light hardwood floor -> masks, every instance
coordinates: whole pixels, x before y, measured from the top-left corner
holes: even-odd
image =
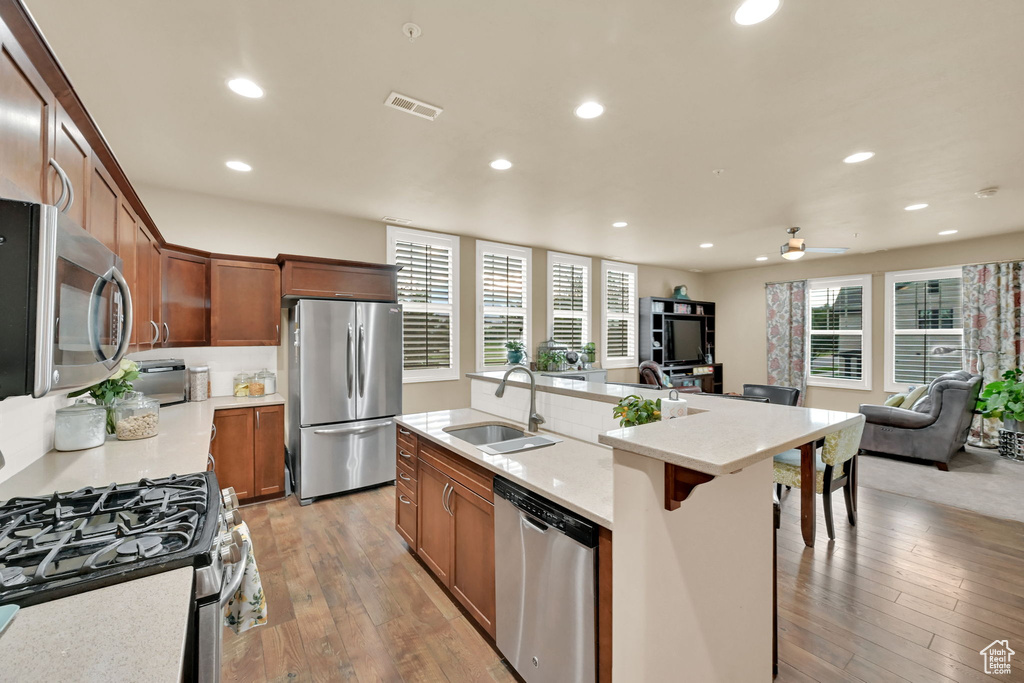
[[[800,537],[798,495],[785,494],[778,546],[780,683],[906,681],[926,683],[1024,680],[1024,524],[999,520],[902,496],[861,488],[858,527],[848,526],[840,495],[836,500],[837,541],[829,544],[819,512],[817,547],[806,549]],[[292,498],[243,508],[243,515],[251,529],[268,600],[269,624],[238,636],[226,631],[223,676],[228,681],[515,681],[498,656],[407,549],[393,528],[394,486],[366,492],[324,500],[303,508]],[[995,639],[1008,639],[1016,653],[1011,676],[985,676],[979,651]]]

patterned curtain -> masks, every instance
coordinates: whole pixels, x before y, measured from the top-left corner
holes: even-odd
[[[805,363],[806,308],[805,304],[806,280],[781,283],[766,284],[767,352],[768,384],[792,387],[800,390],[802,404],[806,387]]]
[[[1022,329],[1024,325],[1024,313],[1021,308],[1021,297],[1024,271],[1022,262],[964,266],[963,271],[963,312],[965,357],[968,371],[982,375],[984,383],[999,380],[1004,371],[1022,366]],[[969,443],[994,449],[998,444],[999,421],[992,419],[984,420],[979,418],[973,423]]]

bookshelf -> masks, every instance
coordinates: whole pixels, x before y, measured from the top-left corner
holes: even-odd
[[[669,323],[674,320],[699,320],[704,322],[706,342],[712,353],[713,358],[717,356],[715,338],[715,324],[716,306],[714,302],[655,297],[640,298],[639,357],[641,361],[650,360],[658,364],[675,386],[700,386],[705,393],[723,393],[724,370],[721,363],[700,363],[694,364],[666,362],[664,356],[665,335]]]

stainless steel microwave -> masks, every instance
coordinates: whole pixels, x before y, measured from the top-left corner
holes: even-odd
[[[129,344],[132,326],[132,310],[130,290],[122,274],[123,264],[119,257],[54,206],[0,199],[0,398],[30,394],[35,397],[83,388],[104,380],[116,372]]]

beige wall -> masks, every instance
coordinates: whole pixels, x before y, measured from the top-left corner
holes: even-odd
[[[375,262],[386,262],[386,226],[381,222],[310,210],[249,202],[152,186],[139,186],[138,191],[164,237],[172,243],[216,252],[261,257],[275,257],[279,252]],[[460,373],[475,371],[476,353],[475,333],[476,281],[475,272],[476,240],[462,235],[460,242]],[[409,413],[470,406],[470,387],[468,379],[405,384],[403,395],[404,410]],[[688,284],[691,297],[697,299],[704,295],[704,277],[700,274],[640,265],[638,275],[639,296],[668,296],[676,284]],[[533,248],[532,303],[533,307],[531,348],[547,337],[547,250]],[[616,381],[637,381],[635,368],[609,371],[609,379]],[[595,276],[592,281],[592,311],[600,310],[600,290]],[[287,365],[283,345],[279,352],[278,371],[284,388]],[[599,273],[600,257],[594,257],[594,274]],[[598,317],[594,315],[591,328],[599,332]],[[593,339],[600,344],[599,333]]]
[[[820,258],[747,269],[706,274],[704,278],[704,292],[708,299],[716,302],[718,314],[716,322],[717,360],[725,365],[725,387],[727,391],[740,391],[743,383],[766,383],[766,326],[764,284],[768,282],[872,273],[872,387],[871,391],[809,387],[805,404],[811,407],[856,411],[860,403],[879,403],[888,395],[884,390],[884,277],[886,272],[989,262],[1024,257],[1024,231],[974,240],[945,241],[926,246],[831,258]]]

